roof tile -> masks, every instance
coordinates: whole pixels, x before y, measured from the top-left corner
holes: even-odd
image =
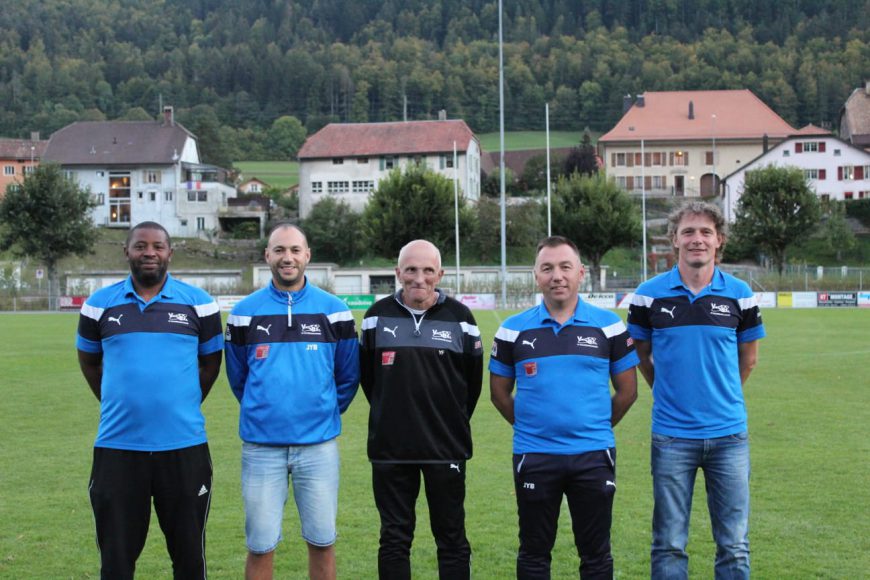
[[[598,140],[604,142],[650,140],[677,140],[710,139],[712,135],[722,139],[741,139],[760,138],[765,134],[772,138],[783,138],[796,132],[793,128],[749,90],[736,90],[648,92],[644,94],[644,106],[638,106],[637,101],[620,120],[614,128]],[[693,103],[694,119],[689,118],[689,103]]]
[[[313,159],[322,158],[443,153],[452,152],[454,141],[459,152],[467,150],[470,141],[475,138],[473,133],[463,120],[447,120],[445,121],[419,121],[372,123],[329,124],[308,138],[298,154],[299,159]]]

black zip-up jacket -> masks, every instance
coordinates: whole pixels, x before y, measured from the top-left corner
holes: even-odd
[[[480,332],[471,311],[464,305],[440,292],[438,302],[421,315],[415,315],[402,303],[400,290],[396,295],[379,300],[366,313],[362,326],[360,356],[362,389],[370,404],[368,455],[372,462],[401,463],[453,462],[469,459],[472,455],[470,420],[481,392],[483,362]]]

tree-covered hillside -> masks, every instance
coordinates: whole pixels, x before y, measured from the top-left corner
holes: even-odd
[[[227,142],[226,156],[245,157],[260,134],[282,115],[294,115],[311,131],[330,121],[380,121],[407,118],[434,118],[442,108],[453,118],[464,118],[476,132],[498,128],[497,2],[490,0],[19,0],[4,2],[0,20],[0,136],[23,137],[36,130],[45,135],[75,120],[155,117],[160,103],[175,105],[180,119]],[[793,125],[835,123],[840,105],[870,72],[870,0],[509,0],[505,2],[506,121],[509,129],[541,129],[545,101],[550,103],[552,128],[606,130],[620,117],[623,95],[652,90],[750,88]]]

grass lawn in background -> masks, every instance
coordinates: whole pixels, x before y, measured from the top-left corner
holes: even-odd
[[[239,161],[234,163],[234,167],[241,172],[242,182],[255,177],[265,182],[270,186],[286,189],[298,184],[299,178],[299,165],[297,161]]]
[[[515,150],[546,149],[546,133],[542,131],[520,131],[505,133],[505,150]],[[583,131],[550,131],[550,148],[574,147],[581,143],[583,136]],[[498,132],[477,134],[484,152],[497,152],[500,148],[500,138]],[[594,144],[598,137],[598,133],[590,133]]]
[[[827,578],[864,578],[870,568],[870,537],[867,533],[867,507],[870,503],[870,407],[867,403],[870,309],[770,310],[763,312],[768,335],[761,343],[759,364],[746,387],[752,450],[752,501],[751,534],[753,577],[760,579]],[[77,314],[4,314],[0,316],[0,377],[2,464],[0,471],[0,578],[97,578],[100,569],[87,488],[99,407],[78,370],[74,346]],[[468,465],[467,530],[473,548],[474,578],[512,579],[517,545],[516,511],[510,467],[510,429],[489,402],[486,377],[484,391],[473,420],[475,455]],[[244,519],[239,480],[240,445],[237,434],[238,407],[222,374],[204,405],[215,474],[207,552],[210,578],[240,579],[245,560]],[[651,501],[649,466],[650,390],[641,384],[639,400],[617,428],[617,492],[614,509],[613,538],[616,578],[648,578]],[[379,524],[370,486],[370,467],[365,454],[368,405],[360,392],[344,418],[337,554],[340,578],[375,579]],[[702,477],[698,479],[689,546],[691,579],[711,579],[714,548],[710,535]],[[304,578],[307,572],[306,551],[299,534],[295,505],[290,501],[285,514],[284,537],[276,555],[276,578]],[[424,500],[420,502],[412,557],[414,578],[436,579],[436,558]],[[137,571],[138,578],[169,578],[172,572],[155,516]],[[577,559],[566,508],[562,515],[553,560],[553,578],[576,578]],[[487,348],[497,327],[509,313],[479,310],[476,315]]]

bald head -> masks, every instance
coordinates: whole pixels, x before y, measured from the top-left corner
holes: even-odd
[[[396,272],[403,289],[402,300],[408,306],[415,309],[425,310],[434,305],[438,298],[436,287],[443,275],[440,252],[432,243],[425,240],[414,240],[406,245],[400,250]]]
[[[434,259],[436,265],[436,269],[441,270],[441,257],[440,252],[436,246],[427,240],[420,239],[409,242],[401,248],[398,258],[398,268],[401,269],[403,262],[411,255]]]

